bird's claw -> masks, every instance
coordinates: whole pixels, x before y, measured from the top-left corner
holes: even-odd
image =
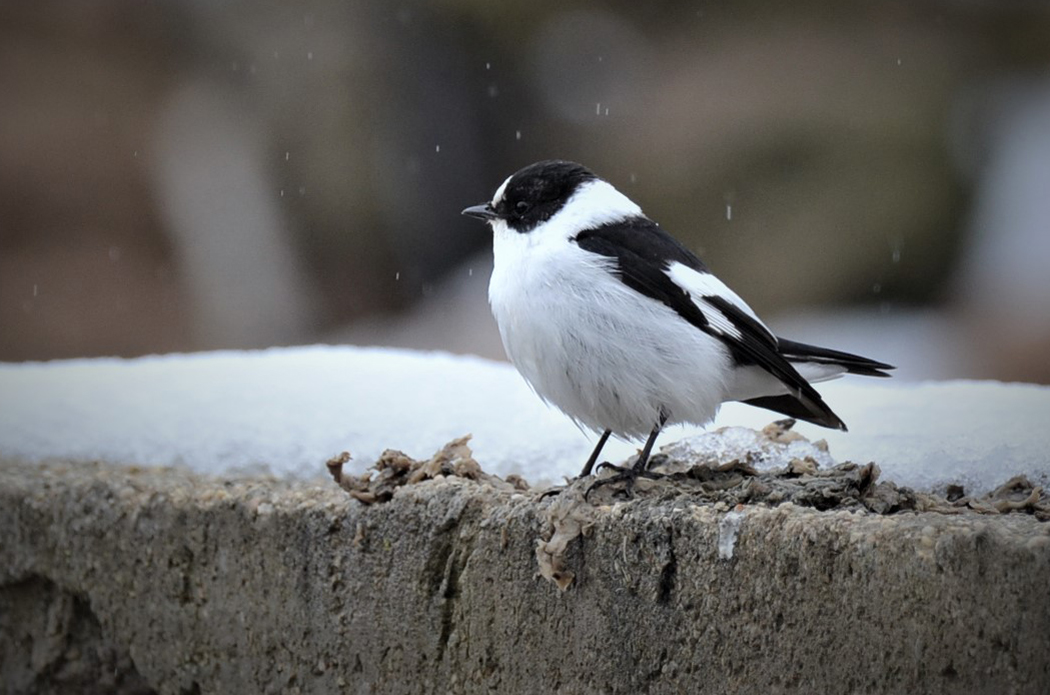
[[[620,483],[627,483],[623,491],[628,499],[631,495],[637,478],[644,478],[650,480],[658,480],[667,476],[647,470],[633,467],[623,467],[606,462],[599,465],[598,469],[609,469],[617,472],[614,475],[598,479],[591,484],[584,494],[584,500],[588,499],[590,494],[599,487]]]
[[[566,486],[553,486],[543,491],[536,499],[538,500],[542,500],[548,497],[552,497],[561,494],[566,488]]]

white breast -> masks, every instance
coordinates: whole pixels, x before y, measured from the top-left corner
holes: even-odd
[[[494,226],[494,268],[489,287],[489,299],[509,358],[537,393],[582,425],[597,431],[612,429],[617,435],[633,438],[648,435],[663,411],[670,421],[703,424],[711,420],[727,395],[725,379],[731,368],[727,349],[716,339],[690,325],[669,308],[626,287],[607,270],[613,260],[584,251],[568,239],[576,226],[558,224],[557,216],[531,233],[518,234],[497,221]]]

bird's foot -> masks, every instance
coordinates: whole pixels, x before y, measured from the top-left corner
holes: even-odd
[[[545,490],[536,497],[537,501],[550,497],[557,496],[567,489],[568,486],[564,485],[553,486]]]
[[[584,492],[584,500],[588,499],[590,494],[598,488],[621,483],[625,483],[622,493],[628,498],[632,495],[634,486],[638,478],[642,478],[650,480],[657,480],[667,477],[663,474],[657,473],[641,468],[619,466],[606,462],[598,465],[598,470],[607,469],[615,471],[614,475],[598,479]]]

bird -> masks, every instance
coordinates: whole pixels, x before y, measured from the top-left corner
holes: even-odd
[[[738,294],[712,274],[700,258],[644,213],[636,203],[582,164],[564,160],[545,160],[528,165],[505,179],[487,203],[467,207],[461,214],[485,221],[493,232],[493,267],[487,297],[509,360],[541,400],[559,409],[582,429],[601,434],[579,477],[589,476],[611,434],[628,441],[646,440],[632,468],[615,468],[631,478],[646,474],[654,443],[665,425],[684,423],[708,425],[723,402],[738,401],[832,429],[848,429],[812,385],[847,373],[884,378],[894,366],[853,354],[776,337]]]

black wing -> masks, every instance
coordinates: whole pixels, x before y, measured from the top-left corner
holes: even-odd
[[[681,262],[701,272],[706,272],[702,262],[692,253],[648,218],[638,217],[582,231],[571,240],[586,251],[611,258],[616,261],[615,274],[625,285],[646,296],[663,303],[699,329],[709,330],[709,323],[701,310],[690,298],[690,294],[673,281],[665,272],[673,261]]]
[[[762,324],[727,297],[712,295],[694,297],[685,289],[671,279],[667,272],[675,261],[701,273],[709,273],[701,260],[647,217],[635,217],[580,232],[573,240],[584,250],[615,259],[615,273],[624,284],[646,296],[663,303],[693,325],[724,342],[738,365],[757,365],[777,378],[789,389],[790,397],[800,401],[802,411],[808,414],[807,420],[832,428],[845,429],[845,425],[831,410],[816,391],[780,353],[777,338]]]

